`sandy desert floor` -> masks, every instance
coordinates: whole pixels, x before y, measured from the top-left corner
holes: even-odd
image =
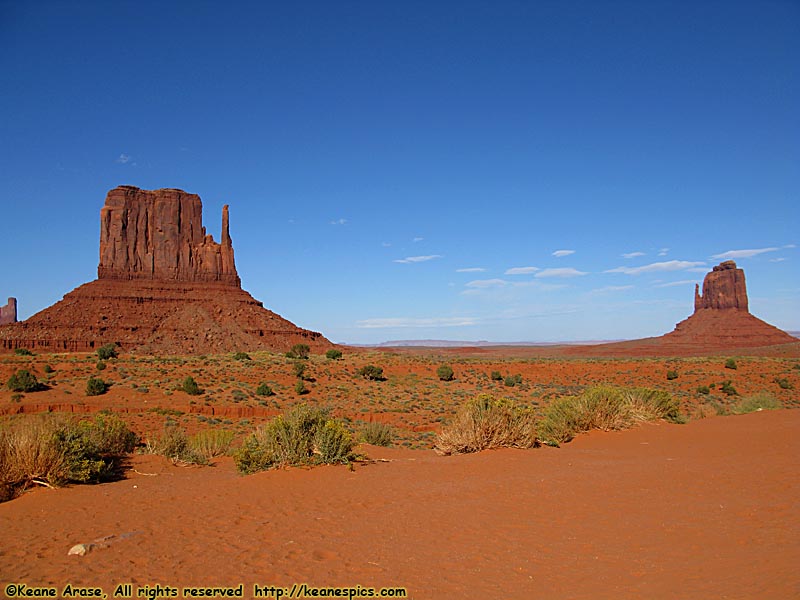
[[[253,597],[253,585],[290,587],[302,583],[318,586],[404,587],[410,598],[787,598],[800,597],[800,459],[800,411],[780,410],[694,421],[684,425],[654,424],[623,432],[591,432],[558,449],[504,450],[444,458],[429,451],[367,447],[369,457],[389,460],[348,468],[344,466],[281,470],[240,477],[227,457],[207,468],[179,468],[156,456],[135,456],[124,480],[97,486],[75,486],[59,490],[39,489],[0,506],[0,581],[35,586],[101,586],[110,599],[117,584],[130,582],[134,593],[145,586],[243,586],[244,597]],[[77,543],[96,545],[85,557],[66,554]]]

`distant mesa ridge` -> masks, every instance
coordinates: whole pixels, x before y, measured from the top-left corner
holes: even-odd
[[[152,354],[203,354],[241,350],[285,351],[298,342],[306,344],[316,351],[332,347],[332,343],[319,333],[300,328],[266,308],[243,289],[235,266],[227,206],[223,207],[220,243],[215,242],[202,225],[202,204],[199,196],[176,189],[142,190],[132,186],[121,186],[109,191],[101,211],[100,255],[97,280],[82,285],[65,295],[62,300],[24,321],[0,327],[0,350],[8,351],[21,347],[49,352],[91,351],[106,343],[118,343],[123,349]]]

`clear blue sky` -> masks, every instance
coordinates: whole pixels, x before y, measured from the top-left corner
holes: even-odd
[[[202,196],[207,229],[219,240],[221,205],[231,204],[231,232],[243,286],[272,310],[337,342],[375,342],[394,339],[533,341],[634,338],[664,333],[693,311],[693,287],[711,267],[731,255],[746,272],[752,313],[784,329],[800,330],[800,8],[796,1],[376,2],[29,2],[0,0],[0,233],[4,247],[0,273],[0,300],[16,295],[24,319],[96,276],[100,210],[107,190],[123,183],[149,189],[177,187]]]

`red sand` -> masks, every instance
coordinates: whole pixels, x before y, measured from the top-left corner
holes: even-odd
[[[40,489],[0,506],[0,585],[19,581],[33,586],[100,585],[111,598],[115,584],[154,585],[188,586],[245,584],[244,597],[252,597],[252,584],[288,586],[301,582],[322,586],[403,586],[411,598],[800,598],[800,531],[799,500],[800,411],[783,410],[689,422],[683,426],[659,424],[619,433],[591,433],[559,449],[505,450],[458,457],[439,457],[429,451],[367,448],[371,457],[391,460],[363,466],[272,471],[246,477],[237,475],[229,458],[210,468],[177,468],[158,457],[135,457],[132,467],[145,475],[130,471],[125,481],[55,490]],[[67,556],[70,547],[114,535],[85,556]]]

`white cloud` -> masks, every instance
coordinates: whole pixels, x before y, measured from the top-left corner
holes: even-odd
[[[540,270],[539,268],[531,266],[526,267],[517,267],[508,269],[504,274],[509,275],[519,275],[530,274]]]
[[[600,294],[617,292],[626,291],[635,287],[636,286],[630,285],[626,285],[622,286],[606,286],[599,288],[594,289],[589,292],[595,294]]]
[[[439,318],[375,318],[358,321],[355,325],[359,328],[376,329],[399,328],[447,327],[464,326],[469,326],[476,325],[477,321],[471,317],[441,317]]]
[[[424,256],[415,256],[407,257],[403,259],[397,259],[392,262],[405,264],[412,263],[416,263],[425,262],[443,257],[440,255],[426,255]]]
[[[789,244],[782,246],[782,248],[787,249],[792,249],[796,248],[796,245],[794,244]]]
[[[780,257],[778,258],[770,259],[770,262],[784,262],[782,261],[788,260],[784,257]]]
[[[481,272],[485,272],[486,270],[485,268],[473,267],[471,268],[465,268],[457,269],[456,272],[462,273]]]
[[[666,256],[670,250],[670,248],[661,248],[658,254],[658,256]]]
[[[682,280],[678,281],[659,284],[652,286],[658,288],[665,288],[670,287],[681,286],[699,283],[695,280]]]
[[[575,251],[573,250],[558,250],[552,253],[552,255],[556,257],[562,257],[571,255],[575,253]]]
[[[686,270],[706,264],[704,262],[692,261],[682,261],[674,260],[672,261],[658,262],[636,267],[619,267],[604,271],[606,273],[622,273],[630,275],[637,275],[645,273],[671,271]]]
[[[125,164],[129,163],[132,159],[133,158],[129,155],[123,153],[114,161],[120,164]]]
[[[563,278],[581,276],[585,275],[588,273],[579,271],[573,268],[549,268],[543,270],[534,276],[538,278],[551,277],[558,277]]]
[[[474,280],[467,283],[465,287],[478,288],[482,288],[501,287],[505,286],[509,284],[509,282],[498,278],[493,279],[479,280]]]
[[[416,237],[411,240],[415,243],[419,242],[424,240],[424,238],[422,237]]]
[[[382,242],[382,247],[391,247],[392,244],[387,242]]]
[[[330,222],[331,225],[343,225],[347,223],[347,220],[343,218],[341,218]]]
[[[776,247],[767,247],[769,248],[752,249],[732,250],[711,256],[716,259],[729,259],[750,258],[758,255],[764,253],[777,251],[780,249]]]
[[[645,256],[645,253],[638,251],[634,251],[636,252],[625,253],[621,255],[624,258],[629,259],[638,257],[643,256]]]

